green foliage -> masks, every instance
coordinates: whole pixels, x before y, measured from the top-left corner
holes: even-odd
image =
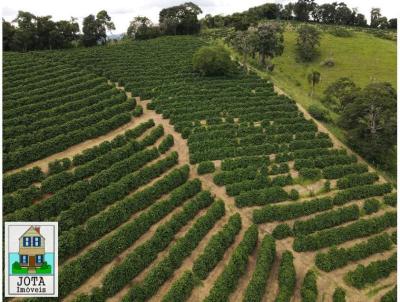
[[[334,292],[332,298],[333,302],[346,302],[346,295],[345,290],[339,287],[337,287]]]
[[[131,217],[131,215],[151,205],[147,212],[143,213],[134,221],[121,228],[121,232],[131,230],[130,238],[137,238],[149,229],[151,225],[159,220],[170,212],[174,207],[178,206],[188,198],[192,197],[201,190],[201,183],[197,180],[191,181],[183,184],[187,179],[189,170],[186,165],[180,169],[176,169],[171,172],[151,186],[115,203],[112,207],[105,211],[88,219],[85,223],[70,229],[62,233],[59,237],[59,256],[61,261],[74,254],[84,247],[120,225]],[[170,198],[163,202],[153,205],[157,198],[173,189],[175,190],[171,192]]]
[[[349,30],[345,28],[341,27],[334,27],[328,32],[331,34],[335,36],[345,38],[354,36],[353,35],[353,33]]]
[[[205,161],[207,162],[202,162],[198,165],[197,170],[198,174],[201,175],[209,173],[213,173],[215,170],[215,166],[213,162],[211,161]]]
[[[350,271],[346,274],[345,279],[350,285],[359,289],[364,288],[368,284],[372,284],[381,279],[388,277],[390,273],[396,271],[397,263],[397,255],[395,252],[392,256],[387,259],[383,260],[379,260],[372,262],[366,266],[362,265],[358,265],[354,271]]]
[[[64,159],[52,161],[48,165],[48,175],[56,174],[69,169],[71,167],[72,163],[70,159],[68,158],[62,158]]]
[[[243,299],[244,302],[261,302],[266,290],[266,284],[267,280],[272,268],[273,263],[275,259],[276,253],[276,248],[275,241],[270,235],[265,235],[261,243],[261,245],[257,259],[256,267],[248,285],[245,291]]]
[[[193,266],[193,271],[196,276],[197,277],[203,280],[207,278],[208,275],[211,271],[218,263],[222,259],[224,254],[226,250],[234,241],[236,236],[239,232],[241,228],[241,218],[238,213],[231,216],[227,224],[225,224],[221,231],[220,231],[212,237],[205,248],[203,253],[194,261]]]
[[[379,200],[372,198],[373,199],[369,199],[365,200],[363,207],[364,210],[367,215],[368,213],[368,215],[373,213],[378,212],[379,208],[380,208],[380,204]]]
[[[298,200],[300,198],[300,194],[299,193],[296,189],[292,189],[289,194],[289,198],[292,200]]]
[[[25,188],[29,187],[32,183],[43,180],[44,178],[44,174],[38,166],[28,170],[23,170],[19,172],[3,176],[3,194],[11,193],[19,189]]]
[[[298,34],[296,48],[299,59],[305,62],[312,61],[318,54],[317,48],[320,43],[320,32],[314,26],[306,25],[302,25],[298,27],[297,32]]]
[[[165,295],[162,300],[162,302],[182,302],[186,301],[189,297],[195,285],[195,281],[193,273],[190,271],[185,271],[181,277],[178,280],[173,283],[169,290]]]
[[[15,211],[22,208],[31,206],[34,200],[38,199],[43,196],[42,190],[34,185],[29,186],[31,187],[20,189],[13,193],[3,195],[3,214],[5,215]]]
[[[384,295],[382,297],[380,301],[383,302],[396,302],[397,300],[397,286],[394,287],[394,288],[389,291]]]
[[[316,105],[313,104],[308,107],[308,111],[311,115],[311,116],[320,121],[327,122],[329,122],[331,119],[329,113],[329,111],[325,109],[320,106]]]
[[[343,177],[337,180],[337,187],[340,189],[344,189],[357,186],[373,184],[375,182],[379,179],[379,177],[377,173],[372,173],[366,172],[368,173],[356,174],[350,174]]]
[[[282,239],[289,237],[293,235],[293,231],[292,230],[288,224],[284,223],[285,224],[278,224],[274,229],[272,233],[272,235],[274,238],[279,240]]]
[[[134,117],[138,117],[142,115],[143,113],[143,107],[140,105],[136,105],[135,109],[134,109],[132,114],[133,114]]]
[[[161,142],[159,146],[158,147],[159,152],[162,154],[166,153],[174,144],[174,139],[172,135],[170,134],[168,134]]]
[[[322,177],[321,170],[317,168],[301,168],[299,171],[299,175],[304,178],[306,179],[317,180],[321,178]]]
[[[235,289],[240,278],[245,272],[249,256],[255,248],[257,243],[258,237],[258,230],[256,225],[251,225],[246,231],[244,235],[243,239],[238,246],[234,251],[228,263],[223,271],[219,276],[212,287],[208,296],[203,300],[206,302],[215,302],[228,301],[228,297]]]
[[[352,145],[367,159],[374,163],[385,166],[389,165],[387,153],[395,146],[397,124],[396,123],[396,90],[388,83],[371,83],[357,93],[353,98],[344,108],[339,122],[341,126],[349,132],[349,139]],[[356,122],[349,122],[351,120]]]
[[[316,283],[317,277],[314,271],[309,270],[306,274],[303,281],[300,291],[302,299],[302,302],[316,302],[318,297],[318,293],[317,282]]]
[[[284,251],[282,255],[281,263],[280,264],[278,276],[279,290],[278,294],[274,302],[289,302],[294,293],[295,286],[296,282],[296,273],[295,268],[293,262],[293,254],[289,251]]]
[[[347,248],[343,248],[331,247],[326,253],[318,252],[315,259],[315,263],[318,268],[324,271],[329,272],[338,268],[346,266],[349,262],[361,260],[366,258],[374,254],[381,253],[391,249],[393,245],[391,241],[390,237],[387,233],[383,233],[370,238],[366,241],[358,243]]]
[[[264,205],[269,203],[273,203],[283,201],[288,199],[288,193],[280,187],[272,187],[269,188],[241,193],[240,195],[235,198],[235,203],[237,207],[241,207],[259,205]]]
[[[392,207],[396,207],[397,205],[397,193],[394,193],[386,195],[384,197],[384,202],[385,204],[390,206]]]
[[[149,271],[141,282],[130,289],[130,290],[123,298],[124,301],[143,301],[147,300],[154,295],[157,291],[172,275],[176,269],[180,267],[184,259],[189,256],[208,232],[225,213],[224,203],[221,201],[215,201],[207,211],[206,214],[197,219],[192,227],[187,232],[184,237],[180,238],[176,242],[171,248],[165,258],[164,258],[155,266]]]
[[[204,46],[199,49],[193,56],[193,70],[199,73],[204,76],[212,76],[225,75],[229,73],[233,70],[233,63],[231,60],[229,52],[221,46]]]
[[[322,171],[324,178],[329,179],[336,179],[344,176],[349,174],[358,173],[363,173],[368,171],[368,168],[366,164],[362,164],[354,163],[355,164],[329,166],[323,169]]]
[[[213,201],[210,192],[202,192],[189,202],[184,204],[180,212],[175,214],[165,223],[157,228],[153,236],[126,256],[120,263],[107,273],[103,281],[103,289],[107,297],[112,296],[121,289],[152,262],[154,261],[158,253],[165,249],[173,240],[175,234],[201,210],[211,205]],[[104,242],[101,248],[109,248],[107,259],[111,260],[117,255],[114,253],[119,251],[121,247],[117,246],[112,249],[108,244],[112,242]],[[83,260],[90,255],[86,255],[79,258],[79,262]],[[76,265],[76,261],[66,265]],[[103,265],[101,263],[99,267]],[[68,277],[66,275],[62,277]]]
[[[333,208],[333,200],[328,197],[323,198],[319,199],[318,198],[302,202],[284,205],[268,205],[260,209],[253,210],[253,221],[258,224],[267,222],[278,221],[282,221],[289,220],[303,216],[309,215],[318,212],[327,210]]]
[[[308,235],[294,238],[293,249],[298,252],[311,251],[341,243],[358,238],[360,238],[374,234],[376,234],[390,227],[396,226],[397,223],[396,212],[386,212],[385,214],[375,217],[367,219],[361,219],[345,226],[324,230]]]
[[[351,205],[351,206],[335,209],[317,215],[309,219],[305,220],[301,220],[295,221],[293,227],[293,231],[296,236],[306,235],[323,229],[326,229],[343,224],[344,223],[356,220],[359,218],[359,209],[357,205]]]

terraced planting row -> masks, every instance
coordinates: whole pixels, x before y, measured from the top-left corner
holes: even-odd
[[[135,100],[127,98],[126,94],[119,91],[108,84],[106,78],[60,62],[30,54],[5,53],[3,65],[3,136],[4,170],[8,170],[20,167],[47,156],[64,150],[71,146],[91,138],[96,138],[132,120],[132,112],[135,107]]]
[[[314,302],[318,297],[340,295],[343,287],[349,301],[369,300],[376,301],[392,289],[395,282],[396,218],[396,195],[394,188],[347,150],[339,146],[298,108],[294,100],[275,93],[273,84],[240,70],[229,76],[208,78],[199,76],[191,71],[191,57],[195,50],[206,43],[196,37],[166,37],[142,42],[126,42],[112,46],[54,52],[32,53],[41,60],[54,61],[109,79],[141,99],[138,104],[145,106],[142,118],[153,117],[157,122],[148,121],[109,142],[105,142],[71,158],[50,163],[48,174],[35,169],[7,176],[5,180],[5,220],[57,220],[60,226],[60,295],[68,301],[207,301],[285,301],[307,299]],[[372,296],[367,292],[374,291],[384,279],[388,285],[387,291],[379,290]],[[188,152],[189,160],[183,166],[178,164],[183,152]],[[85,270],[78,269],[88,263]]]

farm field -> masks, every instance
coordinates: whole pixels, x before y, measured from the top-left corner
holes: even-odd
[[[208,78],[193,73],[191,62],[194,51],[207,42],[197,37],[179,36],[82,49],[33,52],[26,54],[5,53],[4,58],[4,149],[3,212],[5,221],[59,221],[59,301],[269,301],[300,301],[306,290],[314,291],[312,278],[316,278],[318,301],[330,301],[337,286],[345,289],[347,301],[377,301],[396,286],[396,193],[393,187],[371,168],[351,153],[297,106],[295,100],[275,92],[274,85],[253,74],[247,75],[239,68],[233,76]],[[41,71],[36,74],[25,71],[33,66]],[[43,73],[52,73],[52,77],[43,77]]]

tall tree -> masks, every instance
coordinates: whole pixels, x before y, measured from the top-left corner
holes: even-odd
[[[249,71],[248,64],[247,65],[248,56],[254,52],[255,52],[259,44],[259,39],[256,28],[251,27],[246,31],[237,31],[234,38],[233,44],[236,49],[243,54],[243,64],[247,72]]]
[[[313,1],[315,0],[298,0],[294,5],[294,13],[298,21],[309,21],[310,16],[312,12],[316,7],[318,5]]]
[[[115,30],[115,26],[111,19],[111,18],[105,10],[99,11],[96,16],[92,15],[87,16],[83,20],[83,27],[82,31],[83,31],[82,41],[84,46],[93,46],[99,43],[104,44],[106,43],[107,35],[107,31]]]
[[[12,42],[14,38],[14,35],[16,31],[15,27],[9,22],[5,21],[3,17],[2,21],[3,37],[3,50],[6,51],[12,50]]]
[[[129,26],[127,30],[127,36],[131,38],[138,39],[146,35],[149,30],[149,28],[153,26],[153,24],[149,18],[140,16],[137,16],[131,21]]]
[[[324,94],[323,103],[337,113],[341,113],[346,105],[352,103],[355,97],[357,97],[359,93],[359,89],[356,85],[351,79],[346,77],[342,77],[332,83],[325,89]]]
[[[298,34],[296,46],[299,58],[303,61],[312,61],[318,53],[317,48],[320,43],[320,33],[314,26],[308,25],[303,25],[298,28],[297,32]]]
[[[259,39],[259,44],[258,48],[260,56],[261,65],[266,66],[266,58],[270,59],[283,53],[284,47],[283,27],[279,24],[275,22],[262,22],[264,23],[259,23],[257,27],[257,31]]]
[[[339,122],[342,127],[348,130],[350,142],[354,147],[368,159],[377,164],[387,164],[388,160],[388,152],[396,145],[397,125],[397,121],[396,117],[397,107],[396,90],[388,83],[371,83],[364,88],[353,101],[345,106]]]
[[[197,16],[203,12],[197,5],[191,2],[186,2],[184,4],[167,8],[160,11],[159,16],[159,22],[160,26],[166,34],[191,34],[198,33],[200,29],[200,25]]]

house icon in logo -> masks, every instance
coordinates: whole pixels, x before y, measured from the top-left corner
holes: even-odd
[[[40,233],[40,227],[32,226],[19,238],[19,263],[21,267],[28,268],[28,273],[35,273],[37,268],[41,267],[43,265],[45,252],[45,239]]]

